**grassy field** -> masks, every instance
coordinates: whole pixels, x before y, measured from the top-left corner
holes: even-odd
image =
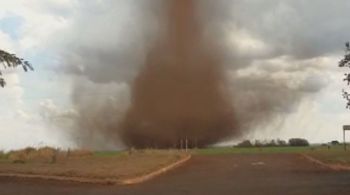
[[[201,149],[197,149],[193,150],[193,153],[199,155],[213,155],[232,154],[258,154],[263,153],[261,154],[268,153],[301,153],[311,151],[315,148],[313,147],[291,147],[287,146],[285,147],[251,147],[247,148],[229,147],[216,147]]]
[[[327,147],[319,147],[315,150],[307,152],[305,153],[308,154],[310,156],[320,160],[323,162],[331,164],[335,164],[350,165],[350,147],[347,148],[349,149],[345,151],[343,146],[341,145],[337,146],[334,146],[328,149]]]
[[[350,146],[348,146],[348,150],[346,152],[342,144],[337,146],[332,146],[329,148],[326,146],[319,146],[297,147],[292,147],[288,146],[284,147],[260,147],[262,148],[254,147],[248,148],[226,147],[216,147],[203,149],[199,149],[193,150],[193,154],[200,155],[213,155],[236,154],[284,154],[289,153],[302,154],[306,154],[310,156],[320,160],[326,163],[335,164],[350,165]]]
[[[58,153],[57,157],[53,163],[52,158],[52,152],[49,147],[45,149],[29,152],[25,150],[19,152],[7,153],[0,152],[0,173],[13,173],[72,177],[78,177],[96,179],[120,179],[133,177],[151,172],[174,162],[186,156],[186,153],[175,150],[144,150],[128,152],[129,151],[103,151],[99,152],[79,151],[70,151],[68,156],[67,151]],[[216,147],[201,149],[194,149],[189,152],[195,155],[214,155],[237,154],[284,154],[288,153],[301,154],[307,154],[324,162],[334,164],[341,164],[350,165],[350,146],[348,151],[344,151],[343,145],[329,147],[325,146],[293,147],[254,147],[248,148],[226,147]],[[25,160],[18,162],[17,158]],[[23,151],[26,155],[23,156]]]
[[[132,153],[126,152],[96,152],[91,155],[77,156],[73,156],[64,158],[60,158],[54,163],[47,161],[39,161],[33,158],[25,161],[24,163],[15,163],[11,159],[3,157],[0,163],[0,173],[12,173],[25,174],[42,175],[55,176],[76,177],[96,179],[123,179],[145,174],[149,173],[174,162],[184,157],[186,155],[181,152],[170,150],[166,150],[162,151],[158,150],[144,150],[140,151],[133,151]]]
[[[4,160],[8,157],[7,156],[4,152],[0,151],[0,161]]]

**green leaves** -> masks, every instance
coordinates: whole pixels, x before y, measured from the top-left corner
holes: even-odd
[[[9,53],[3,50],[0,50],[0,63],[4,66],[5,70],[7,68],[15,68],[19,66],[22,66],[23,70],[26,72],[30,70],[31,71],[35,70],[34,69],[32,65],[27,61],[21,58],[19,58],[14,54]],[[5,80],[1,77],[0,78],[0,86],[3,87],[7,84],[6,83]],[[0,70],[0,76],[2,76],[2,72]]]
[[[346,46],[345,52],[346,52],[343,59],[338,63],[339,67],[346,67],[350,68],[350,42],[348,42],[344,45]],[[343,93],[343,98],[347,100],[347,103],[346,108],[349,109],[350,109],[350,93],[344,89],[343,88],[342,95]],[[346,73],[344,78],[343,81],[347,82],[348,85],[350,85],[350,73]]]

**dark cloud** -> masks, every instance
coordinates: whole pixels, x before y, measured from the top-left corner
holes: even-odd
[[[198,2],[198,15],[201,19],[204,35],[215,42],[211,49],[216,52],[227,73],[228,85],[232,95],[232,103],[243,129],[248,130],[268,122],[278,115],[286,115],[292,112],[305,96],[316,93],[322,89],[327,83],[327,78],[321,76],[324,67],[320,66],[318,61],[313,59],[338,52],[345,41],[349,38],[348,32],[350,28],[346,21],[349,12],[350,2],[344,0],[334,2],[323,0],[316,1],[286,0],[282,1],[276,0],[248,0],[244,1],[236,0],[203,0]],[[65,38],[62,42],[61,56],[67,65],[66,72],[76,74],[83,78],[73,83],[73,102],[80,116],[76,132],[85,136],[86,143],[96,147],[91,139],[97,135],[106,139],[119,139],[109,135],[110,126],[116,125],[125,113],[127,103],[116,103],[112,97],[128,93],[130,84],[144,66],[149,51],[164,32],[164,25],[161,20],[165,15],[164,7],[165,1],[108,0],[110,1],[78,1],[71,21],[71,26],[64,34]],[[122,82],[128,90],[113,90],[113,85],[120,85]],[[93,98],[86,98],[87,94],[100,94]],[[131,99],[128,95],[121,99]],[[90,124],[93,120],[98,121],[94,124]]]

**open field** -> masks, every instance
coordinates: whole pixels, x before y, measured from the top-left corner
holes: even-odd
[[[115,151],[86,152],[82,151],[78,152],[71,152],[70,157],[66,157],[62,154],[59,154],[55,162],[51,162],[51,158],[47,158],[48,152],[44,153],[44,160],[38,158],[33,155],[28,155],[32,158],[22,163],[14,163],[10,154],[0,153],[0,173],[11,173],[54,176],[72,177],[98,179],[118,179],[132,177],[154,171],[180,159],[186,154],[182,152],[173,150],[145,150],[141,151],[134,151],[130,154],[129,152]],[[252,147],[248,148],[228,147],[216,147],[201,149],[194,149],[189,151],[194,155],[201,156],[218,156],[234,154],[237,155],[250,155],[289,154],[306,154],[323,162],[333,164],[350,165],[350,151],[344,151],[342,145],[329,148],[325,146],[293,147]]]
[[[192,159],[180,167],[140,184],[131,186],[113,185],[106,186],[34,179],[24,179],[9,177],[0,177],[0,194],[33,194],[37,195],[46,194],[99,194],[103,195],[116,194],[332,194],[350,194],[350,171],[335,171],[327,167],[309,161],[300,154],[306,154],[328,163],[337,163],[341,162],[347,165],[350,163],[350,152],[344,151],[342,145],[329,148],[325,146],[297,147],[278,147],[246,148],[220,147],[189,150],[192,154]],[[90,155],[60,160],[54,163],[28,162],[21,164],[13,164],[5,154],[0,162],[0,171],[17,172],[33,174],[60,175],[70,177],[75,176],[89,178],[113,178],[117,179],[131,177],[146,173],[177,160],[187,153],[170,150],[148,150],[144,151],[134,151],[131,155],[127,152],[95,152]]]
[[[305,154],[306,154],[325,163],[330,164],[339,164],[343,165],[350,166],[350,148],[348,148],[345,152],[343,145],[338,145],[340,146],[334,146],[329,149],[326,147],[320,147],[312,151],[305,152]]]
[[[202,149],[195,149],[192,151],[194,154],[201,155],[212,155],[233,154],[261,154],[282,153],[300,153],[307,152],[313,150],[313,147],[291,147],[287,146],[285,147],[249,147],[245,148],[233,147],[214,147]]]
[[[63,158],[59,158],[54,162],[38,160],[38,158],[33,158],[21,163],[16,163],[8,157],[0,159],[0,173],[10,173],[34,175],[57,176],[82,178],[101,179],[114,179],[116,180],[130,178],[149,173],[167,165],[177,161],[185,156],[185,154],[177,151],[169,150],[165,151],[153,150],[143,150],[141,151],[133,151],[132,153],[126,152],[97,152],[90,155],[72,156]]]
[[[236,154],[304,154],[308,155],[325,163],[334,164],[350,165],[350,146],[345,152],[343,145],[339,145],[335,146],[331,146],[329,149],[327,146],[318,146],[296,147],[292,147],[288,146],[284,147],[250,147],[246,148],[230,147],[215,147],[203,149],[198,149],[191,151],[195,154],[200,155],[213,155]]]
[[[108,195],[121,194],[125,195],[146,194],[162,194],[173,195],[183,194],[200,195],[209,194],[236,195],[292,194],[303,194],[307,195],[312,194],[324,195],[333,194],[350,194],[350,172],[342,171],[334,171],[310,162],[300,155],[291,153],[287,154],[274,153],[270,154],[265,153],[263,154],[236,154],[214,155],[194,155],[190,161],[179,167],[144,183],[133,185],[122,186],[118,185],[107,186],[40,180],[26,180],[15,178],[0,177],[0,195],[24,194],[29,195],[59,195],[63,194],[68,195],[78,194],[91,195],[95,194],[104,195]]]

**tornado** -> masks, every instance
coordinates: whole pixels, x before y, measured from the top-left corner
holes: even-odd
[[[190,147],[202,147],[222,141],[229,137],[239,133],[239,127],[234,112],[231,95],[227,91],[227,84],[219,52],[215,45],[215,40],[205,38],[204,28],[200,19],[194,0],[169,0],[166,9],[167,13],[164,32],[149,51],[144,65],[132,83],[131,94],[131,103],[119,127],[119,136],[126,146],[138,148],[169,148],[180,147],[186,143]]]

